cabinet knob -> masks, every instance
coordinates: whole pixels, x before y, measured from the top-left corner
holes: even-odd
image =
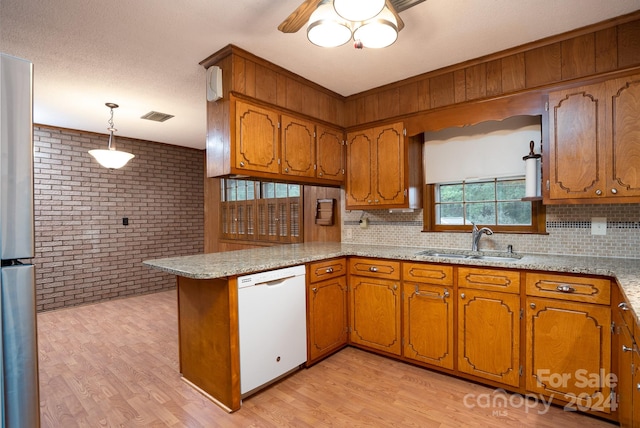
[[[598,190],[597,189],[595,193],[597,193],[595,194],[599,196],[602,195],[602,191],[599,189]]]
[[[378,271],[377,267],[373,266],[372,265],[369,269],[370,272],[376,272]]]
[[[313,293],[317,293],[317,288],[313,287],[315,288],[312,288]]]
[[[326,273],[333,273],[333,271],[334,271],[332,267],[328,267],[326,270]]]
[[[618,308],[623,311],[629,311],[629,308],[626,302],[622,302],[618,304]]]
[[[536,304],[534,303],[530,303],[530,307],[531,309],[535,309],[536,308]]]
[[[241,161],[240,163],[240,167],[244,167],[245,165],[244,161]]]
[[[320,171],[319,176],[322,177],[323,175],[322,171],[321,173]]]
[[[627,347],[626,345],[622,345],[622,351],[625,352],[629,352],[633,351],[633,347]]]
[[[573,293],[576,291],[575,288],[572,287],[568,285],[559,285],[556,287],[557,291],[565,293]]]
[[[375,201],[376,204],[380,202],[379,201],[377,198]]]
[[[636,386],[636,388],[639,392],[640,390],[640,384],[639,382]]]
[[[284,169],[285,173],[288,173],[289,172],[289,168],[287,167]]]
[[[397,290],[398,287],[397,284],[394,284],[393,286],[393,290]]]
[[[450,295],[449,291],[446,289],[445,289],[443,294],[444,298],[448,298]]]
[[[611,191],[612,194],[617,194],[618,192],[616,188],[612,188]]]
[[[461,299],[465,299],[466,297],[465,293],[461,293],[460,296]]]

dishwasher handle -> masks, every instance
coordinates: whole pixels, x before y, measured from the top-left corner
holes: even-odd
[[[296,277],[298,275],[293,275],[289,276],[275,279],[272,280],[259,283],[256,283],[255,286],[259,286],[263,285],[270,286],[276,286],[281,284],[288,280]]]

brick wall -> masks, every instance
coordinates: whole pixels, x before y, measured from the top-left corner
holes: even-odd
[[[144,141],[116,137],[117,146],[136,155],[123,169],[110,171],[102,167],[86,152],[92,148],[106,148],[108,136],[71,130],[35,126],[34,131],[35,159],[35,217],[37,310],[41,311],[169,289],[175,286],[175,277],[146,267],[140,263],[147,259],[199,253],[203,251],[203,194],[204,152],[199,150]],[[128,217],[129,225],[123,226],[123,217]]]

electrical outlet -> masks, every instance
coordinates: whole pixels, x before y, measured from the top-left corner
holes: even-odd
[[[353,238],[353,230],[351,229],[345,229],[345,239],[348,240],[352,240]]]
[[[606,235],[607,225],[607,221],[606,217],[593,217],[591,220],[591,234],[594,235]]]

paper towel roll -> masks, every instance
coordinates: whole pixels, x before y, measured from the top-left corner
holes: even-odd
[[[539,180],[538,173],[538,158],[530,158],[525,160],[525,176],[526,186],[525,197],[534,197],[538,196],[538,184]]]

